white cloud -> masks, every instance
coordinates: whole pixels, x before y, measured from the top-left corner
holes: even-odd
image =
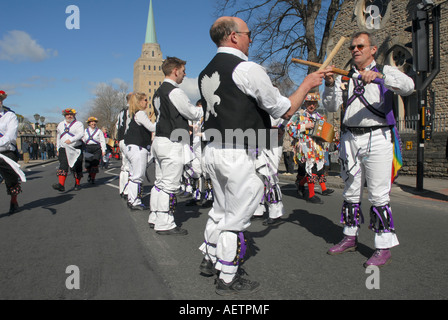
[[[195,102],[200,99],[200,94],[198,86],[198,78],[189,78],[185,77],[182,83],[179,87],[186,93],[190,100],[192,104],[193,104],[197,103]]]
[[[23,31],[16,30],[12,30],[7,33],[0,41],[0,60],[5,60],[13,62],[28,61],[38,62],[49,58],[53,56],[57,56],[58,52],[52,49],[45,49],[40,45],[27,33]]]

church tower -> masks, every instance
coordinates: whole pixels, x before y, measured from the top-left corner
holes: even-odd
[[[161,49],[157,41],[154,16],[152,2],[152,0],[150,1],[147,25],[145,42],[143,45],[141,55],[134,64],[134,73],[133,84],[134,92],[140,92],[144,93],[148,96],[150,104],[151,105],[152,98],[155,92],[162,83],[165,77],[162,71],[162,65],[163,61]]]

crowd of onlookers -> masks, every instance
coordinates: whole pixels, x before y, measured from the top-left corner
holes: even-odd
[[[22,142],[21,150],[20,151],[21,157],[26,164],[30,160],[39,160],[37,159],[44,160],[51,159],[56,157],[56,148],[54,143],[45,139],[39,140],[41,141],[35,140],[31,140],[27,139]]]

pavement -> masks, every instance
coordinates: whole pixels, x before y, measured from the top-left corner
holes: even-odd
[[[448,202],[448,179],[441,179],[424,177],[423,182],[423,190],[417,190],[417,180],[415,175],[399,175],[393,185],[393,188],[400,188],[409,193],[419,196],[429,197],[435,200]],[[327,178],[326,187],[342,189],[344,188],[344,184],[339,174],[339,168],[330,167]],[[44,160],[31,160],[26,164],[22,161],[18,161],[23,170],[33,167],[47,164],[58,161],[57,157],[52,159]],[[293,183],[296,179],[296,174],[287,174],[283,161],[279,166],[279,177],[281,181]]]

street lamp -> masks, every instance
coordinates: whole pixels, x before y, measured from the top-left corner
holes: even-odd
[[[39,122],[40,116],[39,114],[35,114],[34,117],[36,122],[35,123],[35,131],[38,136],[40,133],[40,129]]]
[[[40,129],[41,135],[45,135],[45,124],[44,126],[45,117],[43,116],[40,117],[41,124]]]

